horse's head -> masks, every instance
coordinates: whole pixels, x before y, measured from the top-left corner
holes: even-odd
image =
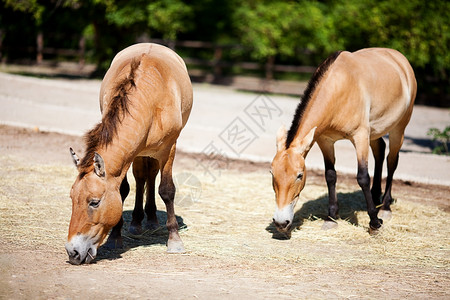
[[[294,208],[301,192],[305,185],[306,178],[305,157],[314,141],[315,128],[312,129],[304,139],[300,140],[298,138],[293,140],[289,147],[286,147],[286,142],[287,134],[286,129],[283,125],[279,130],[277,136],[277,152],[272,162],[271,168],[273,188],[275,192],[277,207],[273,217],[273,221],[279,231],[286,232],[290,229],[294,216]]]
[[[122,203],[119,190],[119,186],[114,178],[109,179],[106,173],[104,161],[100,155],[95,152],[93,160],[93,165],[92,170],[86,171],[81,171],[72,187],[70,195],[72,200],[72,212],[68,236],[68,241],[65,246],[67,252],[69,256],[69,261],[73,264],[90,263],[95,257],[97,253],[97,248],[105,238],[111,228],[119,222],[122,214]],[[73,159],[77,167],[79,167],[79,160],[75,153],[71,150]]]

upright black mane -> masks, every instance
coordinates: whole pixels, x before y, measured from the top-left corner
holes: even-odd
[[[112,142],[113,138],[117,133],[117,127],[122,121],[126,114],[129,114],[129,100],[128,95],[132,89],[136,87],[135,80],[135,72],[140,64],[140,60],[133,59],[131,63],[129,74],[119,81],[114,88],[113,96],[108,106],[103,109],[107,112],[103,117],[101,122],[97,124],[94,128],[87,132],[84,137],[86,144],[86,148],[84,158],[80,161],[79,170],[81,170],[79,176],[83,177],[91,168],[93,164],[94,153],[98,147],[107,146]]]
[[[338,51],[331,55],[317,68],[309,82],[300,102],[297,107],[295,113],[291,126],[287,134],[286,145],[287,150],[290,146],[299,128],[299,125],[304,112],[318,84],[326,72],[329,68],[334,62],[342,51]]]

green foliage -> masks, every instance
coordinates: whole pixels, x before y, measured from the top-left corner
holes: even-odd
[[[366,47],[385,47],[397,49],[405,55],[415,67],[424,68],[428,65],[433,65],[435,75],[445,76],[446,69],[450,64],[450,53],[447,48],[450,43],[450,2],[442,0],[434,1],[410,0],[401,0],[397,1],[385,0],[381,1],[361,0],[355,1],[341,0],[335,2],[331,11],[334,27],[339,34],[340,42],[345,49],[354,50]]]
[[[0,0],[0,28],[5,46],[20,42],[19,36],[25,36],[22,40],[33,44],[35,31],[43,30],[45,40],[52,34],[55,41],[69,46],[67,39],[75,39],[88,32],[90,52],[99,64],[104,64],[120,49],[134,42],[141,36],[171,40],[184,39],[208,41],[217,43],[240,44],[244,48],[235,48],[227,54],[229,60],[250,59],[261,62],[274,61],[291,64],[317,65],[331,53],[337,50],[355,50],[368,47],[387,47],[399,50],[409,59],[419,77],[423,79],[432,78],[438,82],[425,88],[419,79],[419,91],[426,89],[445,98],[449,95],[450,59],[450,1],[444,0],[425,1],[421,0],[323,0],[319,1],[297,0],[151,0]]]
[[[179,0],[158,0],[150,3],[147,7],[147,11],[149,16],[148,21],[149,27],[154,29],[162,34],[164,39],[171,40],[176,40],[178,33],[187,31],[191,26],[192,9],[186,4]]]
[[[307,49],[313,51],[320,49],[326,50],[332,50],[328,42],[333,32],[328,19],[324,12],[325,6],[319,2],[303,1],[296,2],[292,1],[271,1],[257,0],[244,3],[235,10],[234,15],[234,25],[241,38],[241,42],[252,50],[252,58],[264,60],[272,56],[295,57],[298,49]]]
[[[450,155],[448,146],[450,142],[450,126],[448,126],[442,131],[437,128],[430,128],[427,133],[427,135],[431,136],[433,141],[434,141],[440,144],[433,149],[433,153],[438,154]]]
[[[155,1],[137,0],[124,1],[119,0],[113,1],[104,1],[105,6],[107,7],[105,16],[108,22],[120,28],[130,28],[142,32],[149,31],[153,31],[162,35],[163,39],[170,40],[176,40],[179,33],[187,31],[191,26],[192,8],[180,0],[159,0]]]
[[[131,0],[129,1],[117,1],[109,3],[105,3],[107,8],[105,17],[110,23],[115,25],[119,27],[123,27],[128,28],[134,25],[147,22],[147,13],[145,7],[147,1],[139,0]]]
[[[39,3],[39,0],[24,0],[20,1],[12,0],[3,0],[4,2],[5,7],[8,7],[13,9],[13,10],[22,12],[26,14],[30,14],[34,20],[37,25],[39,25],[42,21],[42,16],[45,9],[43,5]]]

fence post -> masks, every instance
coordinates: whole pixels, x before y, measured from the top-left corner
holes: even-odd
[[[223,52],[223,48],[220,46],[216,46],[214,51],[213,64],[213,81],[216,82],[217,82],[222,75],[222,70],[220,64],[220,62],[222,58]]]
[[[271,56],[269,56],[265,66],[265,72],[266,80],[272,80],[273,78],[274,66],[275,58],[272,54]]]
[[[4,29],[0,28],[0,63],[1,63],[3,59],[2,52],[3,49],[2,48],[3,44],[2,40],[3,42],[3,30]]]
[[[41,31],[39,31],[37,35],[36,42],[37,46],[37,50],[36,59],[37,64],[41,64],[43,60],[43,43],[44,45],[43,38],[43,32]]]
[[[79,42],[79,67],[81,70],[84,66],[85,62],[85,37],[83,36],[81,36]]]

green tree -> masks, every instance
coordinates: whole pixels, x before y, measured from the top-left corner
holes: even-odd
[[[312,50],[328,46],[324,41],[328,36],[325,17],[323,13],[324,8],[322,4],[317,2],[303,1],[271,1],[257,0],[245,2],[235,10],[233,19],[235,27],[240,37],[241,43],[252,50],[251,54],[254,59],[265,60],[269,57],[279,55],[289,57],[294,57],[295,51],[299,47]]]
[[[10,8],[11,8],[15,11],[19,11],[26,14],[30,14],[34,20],[36,24],[40,24],[42,21],[42,16],[45,9],[45,6],[38,0],[24,0],[20,1],[12,0],[3,0],[4,4],[5,2],[5,7]]]
[[[240,43],[250,49],[252,58],[264,62],[268,62],[269,67],[273,64],[276,57],[280,59],[298,63],[301,55],[305,50],[322,54],[332,52],[337,48],[334,30],[332,26],[332,20],[326,15],[327,9],[326,5],[320,2],[314,1],[274,1],[257,0],[245,2],[235,10],[233,19],[236,30],[240,38]]]
[[[450,43],[450,2],[443,0],[432,1],[410,0],[391,1],[387,0],[382,1],[360,0],[341,0],[333,2],[331,12],[334,26],[339,34],[340,43],[346,49],[353,50],[365,47],[383,46],[396,49],[404,53],[415,67],[423,68],[429,65],[433,65],[434,72],[439,76],[447,77],[445,69],[450,65],[450,53],[447,48]]]
[[[147,6],[148,18],[148,25],[153,29],[161,33],[164,39],[172,41],[175,41],[179,33],[188,31],[191,26],[192,10],[190,6],[179,0],[158,0],[152,2]]]
[[[426,1],[416,0],[401,0],[397,1],[383,0],[379,1],[363,0],[336,0],[327,3],[333,25],[337,34],[338,44],[342,45],[342,49],[351,51],[367,47],[386,47],[398,50],[408,58],[414,68],[419,84],[417,103],[427,103],[431,101],[436,105],[450,106],[450,52],[448,48],[450,44],[450,2],[443,0]]]
[[[124,1],[104,0],[107,8],[106,13],[106,19],[112,24],[120,28],[132,29],[136,33],[141,33],[145,32],[158,35],[167,40],[175,41],[180,33],[188,31],[191,27],[192,11],[191,7],[180,0],[160,0],[154,1],[138,0]]]

